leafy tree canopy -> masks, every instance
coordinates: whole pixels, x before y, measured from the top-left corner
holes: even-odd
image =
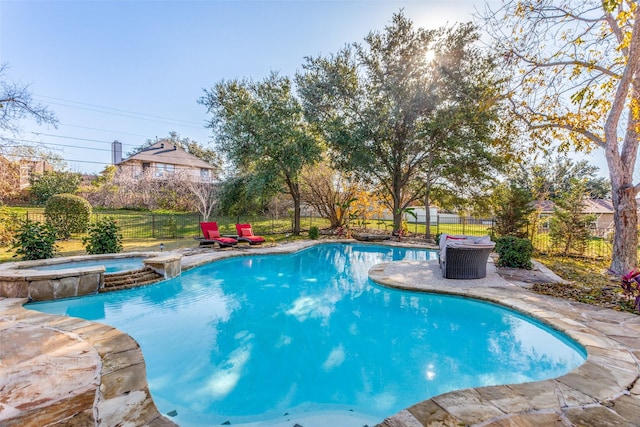
[[[262,81],[236,80],[219,82],[210,90],[205,90],[205,95],[199,101],[212,116],[208,126],[213,130],[219,148],[241,174],[249,178],[247,185],[263,189],[285,188],[294,203],[294,235],[300,232],[300,204],[299,173],[305,165],[314,163],[321,158],[322,148],[318,139],[310,130],[304,119],[301,105],[294,96],[290,79],[272,73]]]
[[[585,193],[588,198],[601,199],[611,198],[611,189],[609,181],[605,178],[597,176],[598,168],[585,160],[576,161],[566,155],[546,156],[540,161],[533,161],[516,164],[516,169],[510,177],[518,185],[528,189],[536,200],[556,200],[571,191],[574,181],[580,181],[585,188]]]
[[[400,227],[401,212],[424,192],[426,183],[448,174],[448,181],[468,184],[470,175],[479,180],[488,178],[495,166],[496,148],[500,142],[496,127],[499,83],[492,72],[494,64],[473,45],[478,39],[478,32],[471,24],[461,25],[451,29],[429,30],[417,28],[401,12],[393,16],[392,23],[382,33],[372,32],[365,39],[365,44],[353,44],[328,57],[307,58],[303,73],[296,77],[307,117],[322,133],[331,148],[332,158],[338,168],[357,172],[358,178],[383,186],[389,197],[389,207],[394,213],[394,227]],[[430,59],[430,52],[435,52],[435,57]]]
[[[72,172],[45,171],[42,175],[33,175],[30,180],[31,184],[29,190],[39,203],[46,203],[49,198],[54,195],[64,193],[74,193],[78,190],[81,180],[80,175]]]

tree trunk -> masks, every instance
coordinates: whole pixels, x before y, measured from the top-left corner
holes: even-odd
[[[427,240],[431,239],[430,225],[430,221],[431,219],[429,206],[430,196],[430,192],[428,188],[425,193],[425,237]]]
[[[298,185],[294,184],[291,189],[291,193],[294,204],[294,221],[292,234],[295,236],[299,236],[301,229],[301,199],[299,190]]]
[[[393,207],[393,228],[394,232],[398,232],[401,230],[402,226],[402,222],[403,214],[402,210],[401,201],[395,197],[394,196]]]
[[[613,254],[610,269],[616,273],[623,275],[631,271],[637,267],[638,236],[637,211],[637,204],[633,187],[624,186],[614,182],[614,177],[612,173],[612,189],[614,213],[614,222],[615,226],[613,246]]]

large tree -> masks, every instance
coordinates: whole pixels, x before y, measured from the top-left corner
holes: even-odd
[[[199,101],[212,116],[208,125],[213,130],[219,149],[228,156],[234,167],[245,172],[249,179],[249,184],[263,188],[284,188],[294,203],[294,217],[293,234],[297,236],[300,232],[301,198],[299,182],[299,175],[303,167],[319,160],[322,152],[322,148],[317,136],[313,134],[304,119],[301,105],[292,92],[292,85],[289,78],[272,73],[262,81],[235,80],[218,82],[211,90],[205,90],[205,95]]]
[[[453,29],[429,30],[417,28],[401,12],[393,16],[392,23],[382,32],[371,32],[362,44],[353,44],[328,57],[307,58],[303,72],[296,77],[308,119],[320,129],[333,151],[333,159],[339,168],[355,172],[359,178],[384,187],[394,219],[394,229],[400,229],[403,211],[425,193],[425,183],[430,183],[439,172],[434,167],[444,153],[448,153],[447,162],[463,164],[469,168],[448,168],[449,172],[467,173],[472,170],[481,171],[470,158],[488,159],[489,145],[493,130],[489,123],[496,116],[480,118],[482,112],[492,112],[497,100],[494,89],[497,83],[490,72],[492,63],[472,46],[478,40],[478,32],[470,25],[460,25]],[[436,130],[438,120],[446,116],[448,127]]]
[[[485,16],[487,27],[494,38],[494,48],[502,55],[513,77],[510,95],[513,113],[527,125],[536,144],[550,144],[559,140],[559,148],[566,151],[571,147],[577,150],[602,149],[607,160],[612,190],[615,229],[611,270],[623,274],[637,266],[638,226],[636,196],[640,188],[640,183],[634,183],[634,173],[637,156],[640,128],[640,10],[637,0],[509,0],[497,11],[488,10]]]

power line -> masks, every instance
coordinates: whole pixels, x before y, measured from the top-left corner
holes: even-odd
[[[60,144],[45,142],[41,142],[47,146],[65,147],[86,150],[102,151],[107,152],[111,152],[111,150],[109,149],[103,148],[85,147],[81,147],[70,145],[64,144]],[[33,142],[35,141],[23,140],[15,140],[14,138],[14,141],[19,142]],[[22,147],[27,148],[32,146],[26,145],[19,145],[15,147]]]
[[[86,126],[76,125],[65,123],[60,123],[62,122],[58,123],[63,126],[66,126],[78,128],[90,130],[94,130],[99,131],[113,133],[117,134],[135,136],[144,138],[148,138],[148,135],[144,135],[127,132],[111,130],[106,129],[96,128]]]
[[[201,129],[204,125],[195,122],[155,115],[124,110],[92,104],[41,95],[33,95],[40,98],[44,98],[62,101],[66,103],[82,105],[95,108],[88,108],[56,102],[48,102],[48,103],[87,111],[91,111],[123,117],[167,124],[172,124],[170,123],[165,123],[165,121],[175,122],[175,124],[183,126]],[[137,115],[132,117],[131,114]],[[112,110],[110,111],[102,111],[104,110]],[[101,110],[94,109],[96,108]]]
[[[114,141],[109,141],[92,139],[75,137],[60,135],[49,134],[45,133],[31,132],[35,135],[39,135],[51,137],[67,139],[83,141],[103,143],[110,144]],[[132,144],[122,143],[122,145],[133,146],[131,147],[136,147],[139,145],[135,144]],[[8,138],[6,139],[10,139],[12,138]],[[36,141],[31,141],[34,142]]]
[[[68,162],[87,163],[91,164],[110,165],[113,163],[109,162],[102,162],[86,160],[68,159],[62,158],[61,161]],[[39,156],[14,155],[8,156],[12,158],[31,160],[40,160],[51,161],[47,157]],[[122,165],[125,166],[131,166],[129,165]]]

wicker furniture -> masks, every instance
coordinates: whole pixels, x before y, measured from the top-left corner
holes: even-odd
[[[489,256],[495,246],[488,236],[481,237],[467,236],[454,236],[442,235],[440,242],[440,265],[442,272],[444,278],[453,279],[478,279],[486,276],[486,268]]]

